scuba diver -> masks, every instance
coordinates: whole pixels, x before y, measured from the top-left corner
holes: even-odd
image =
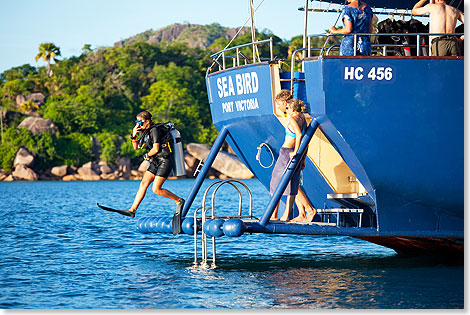
[[[149,161],[150,165],[144,174],[132,205],[130,209],[119,211],[119,213],[127,216],[134,217],[137,210],[146,193],[148,187],[153,182],[152,191],[158,195],[171,199],[176,202],[176,211],[173,218],[172,226],[174,235],[181,233],[181,212],[183,208],[185,200],[179,197],[167,189],[162,188],[163,184],[168,177],[172,169],[173,163],[170,141],[171,137],[168,132],[164,135],[161,128],[151,120],[152,116],[149,111],[143,111],[136,116],[136,124],[132,131],[131,138],[132,143],[135,150],[139,148],[146,148],[148,152],[144,154],[144,159]]]

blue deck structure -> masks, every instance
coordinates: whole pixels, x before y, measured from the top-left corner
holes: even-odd
[[[324,49],[319,56],[311,56],[310,46],[306,56],[291,62],[292,72],[283,71],[280,61],[272,58],[240,58],[240,50],[243,46],[213,54],[214,62],[206,77],[207,88],[213,123],[220,133],[190,194],[183,210],[183,216],[187,215],[208,169],[224,141],[228,143],[238,156],[268,191],[273,167],[264,167],[277,158],[284,139],[285,118],[274,105],[274,97],[283,88],[291,89],[294,96],[306,102],[309,126],[299,149],[298,157],[292,160],[268,205],[263,209],[255,209],[248,219],[239,217],[242,233],[267,233],[347,235],[389,247],[401,253],[413,253],[462,254],[464,235],[464,92],[464,57],[388,56],[379,53],[367,57],[330,55]],[[301,223],[269,221],[273,208],[303,153],[307,155],[306,166],[303,172],[303,190],[318,211],[313,223]],[[147,232],[164,231],[164,227],[153,227],[154,223],[139,222],[139,228]],[[213,230],[224,231],[226,217],[217,225],[212,220]],[[204,231],[205,218],[198,220],[193,221]],[[258,150],[263,145],[269,147],[273,154]],[[272,44],[269,39],[252,45]],[[230,60],[233,67],[226,67],[225,59]],[[294,71],[300,62],[303,71]],[[406,1],[397,1],[399,9]],[[192,234],[195,230],[187,229],[187,234]]]

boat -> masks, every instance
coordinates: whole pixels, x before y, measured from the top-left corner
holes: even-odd
[[[219,134],[201,168],[183,210],[183,232],[194,235],[196,252],[196,234],[201,230],[203,243],[203,261],[207,262],[207,237],[212,238],[215,264],[215,238],[227,235],[236,237],[244,233],[263,233],[313,235],[337,235],[350,236],[390,248],[401,254],[463,255],[464,247],[464,57],[434,57],[429,54],[428,33],[384,34],[366,34],[376,36],[416,38],[415,44],[373,44],[372,56],[338,56],[337,45],[327,44],[331,34],[308,34],[305,26],[304,47],[293,52],[290,60],[273,57],[273,39],[268,39],[226,48],[212,55],[213,63],[206,75],[207,91],[213,122]],[[281,89],[290,89],[295,97],[307,104],[308,127],[304,135],[296,158],[291,160],[277,188],[264,209],[256,209],[254,217],[250,192],[250,213],[244,217],[240,210],[232,216],[218,216],[216,206],[205,206],[209,188],[216,189],[227,184],[249,190],[243,182],[236,180],[218,180],[205,191],[202,207],[195,209],[192,204],[216,155],[225,141],[269,192],[271,173],[283,142],[286,119],[274,104],[274,98]],[[298,163],[299,157],[306,156],[302,187],[318,213],[312,223],[270,221],[270,217]],[[407,17],[414,1],[393,1],[393,9],[386,9],[390,1],[374,0],[374,14],[399,14]],[[168,218],[144,218],[137,223],[141,232],[172,232]],[[411,48],[415,55],[387,55],[386,51],[398,47]],[[305,25],[310,11],[339,11],[335,9],[310,9],[308,0],[301,9],[305,14]],[[317,37],[328,39],[322,47],[311,47],[311,39]],[[342,0],[329,0],[328,4],[343,4]],[[268,56],[260,56],[260,51],[268,52]],[[290,62],[290,71],[282,67]]]

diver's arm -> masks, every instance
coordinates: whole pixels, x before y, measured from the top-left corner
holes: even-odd
[[[152,148],[147,152],[147,156],[149,157],[153,156],[159,152],[160,147],[160,143],[154,143]]]
[[[137,150],[138,148],[138,142],[136,141],[132,141],[132,143],[134,150]]]
[[[140,127],[137,123],[133,129],[131,137],[136,139],[131,139],[134,150],[137,150],[138,148],[137,133],[140,132]]]

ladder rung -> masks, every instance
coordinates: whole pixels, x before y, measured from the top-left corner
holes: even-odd
[[[330,222],[310,222],[315,225],[326,226],[336,226],[336,223]]]
[[[336,208],[333,208],[329,209],[317,209],[317,213],[362,213],[365,211],[362,209],[354,209]]]
[[[366,194],[364,193],[339,193],[337,194],[327,194],[327,198],[330,199],[340,199],[351,198],[353,199],[358,198]]]

